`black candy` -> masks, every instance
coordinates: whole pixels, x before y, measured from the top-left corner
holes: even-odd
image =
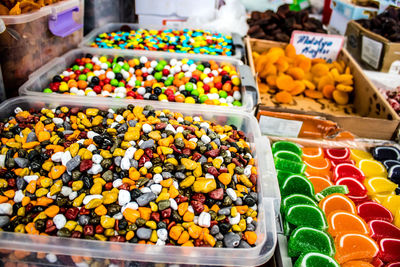
[[[393,166],[389,169],[388,174],[388,178],[399,185],[400,183],[400,165],[397,165]]]
[[[399,165],[400,165],[400,161],[394,160],[385,160],[383,163],[383,164],[388,171],[392,166]]]
[[[396,148],[392,146],[379,146],[372,149],[372,154],[375,159],[379,161],[383,161],[391,159],[392,160],[400,160],[400,151]]]

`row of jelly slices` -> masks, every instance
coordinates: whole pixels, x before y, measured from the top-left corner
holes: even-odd
[[[302,163],[302,157],[305,161],[304,165],[291,163],[294,171],[306,172],[310,182],[313,184],[317,199],[320,200],[331,193],[336,191],[344,193],[350,192],[343,192],[343,187],[339,185],[333,186],[329,179],[330,177],[330,163],[335,169],[333,178],[335,182],[345,181],[345,183],[353,182],[352,178],[345,180],[346,176],[357,178],[362,181],[365,177],[357,168],[349,169],[355,161],[349,159],[350,153],[349,149],[329,149],[324,152],[319,148],[303,148],[303,152],[296,144],[285,142],[277,142],[273,148],[275,153],[280,182],[282,185],[282,181],[289,177],[291,173],[279,171],[279,166],[282,167],[289,164],[284,159],[291,161]],[[359,233],[368,234],[369,230],[363,219],[355,215],[354,209],[349,209],[351,213],[347,212],[337,212],[332,215],[327,213],[329,225],[329,233],[335,236],[346,233],[346,222],[343,226],[343,222],[353,221],[352,230]],[[345,203],[350,203],[355,207],[351,200],[342,195],[333,194],[320,203],[336,203],[341,200]],[[294,185],[293,181],[297,180],[302,181],[308,181],[303,177],[290,177],[289,182],[285,182],[282,195],[288,194],[284,191],[290,190],[290,184]],[[368,196],[363,196],[366,190],[364,189],[361,195],[347,194],[354,197],[358,203],[368,200]],[[359,206],[360,210],[364,216],[369,215],[364,211],[369,209],[374,203],[370,202]],[[381,222],[371,222],[370,226],[372,230],[383,227]],[[312,196],[309,183],[305,182],[302,193],[306,192]],[[383,258],[387,261],[391,261],[390,253],[384,253]],[[357,234],[354,236],[347,236],[347,239],[352,239],[363,238]],[[289,199],[293,202],[293,199],[299,198],[295,195],[291,195]],[[329,186],[331,186],[321,192],[319,191]],[[339,211],[345,207],[337,207]],[[376,243],[372,249],[376,251]],[[312,176],[317,174],[325,177]],[[375,244],[373,242],[367,241],[368,244]],[[355,188],[351,184],[353,193]],[[337,168],[337,165],[342,166],[342,168]],[[338,261],[344,261],[345,257]],[[330,202],[331,198],[336,200]],[[390,239],[385,242],[389,244]],[[287,203],[284,200],[283,206]],[[325,153],[326,158],[322,157]],[[338,251],[339,257],[340,258],[340,251]],[[289,242],[289,250],[290,248],[290,240]],[[342,226],[339,225],[342,221]]]

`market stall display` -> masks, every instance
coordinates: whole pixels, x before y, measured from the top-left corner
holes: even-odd
[[[250,74],[250,69],[240,61],[232,58],[221,59],[212,57],[183,54],[154,53],[139,51],[132,52],[128,51],[121,51],[117,53],[112,50],[100,50],[92,48],[83,48],[71,51],[62,57],[53,60],[33,74],[28,82],[20,88],[20,95],[44,95],[48,93],[76,94],[74,97],[83,96],[92,97],[97,95],[114,98],[145,99],[150,101],[175,102],[184,102],[188,104],[201,103],[226,106],[250,112],[258,101],[258,93]]]
[[[7,30],[0,35],[0,61],[3,71],[4,84],[6,89],[7,97],[16,96],[18,88],[26,81],[31,73],[52,59],[78,46],[82,39],[83,35],[83,13],[84,5],[83,0],[64,0],[48,6],[43,7],[35,11],[18,15],[0,15],[0,19],[4,21]],[[20,3],[26,2],[31,3],[30,1],[24,1]]]
[[[224,56],[234,57],[238,59],[242,59],[244,46],[240,36],[236,34],[225,35],[207,30],[178,28],[160,27],[146,28],[139,24],[110,23],[92,31],[82,42],[82,46],[87,47],[92,47],[110,49],[145,50],[148,51],[164,51],[174,53],[183,53],[200,54]]]
[[[58,2],[63,0],[53,0],[45,1],[47,2],[37,0],[33,1],[17,1],[19,2],[5,0],[0,2],[0,15],[18,15],[38,10],[43,7],[49,5],[51,5]]]
[[[157,111],[143,102],[129,105],[125,102],[99,100],[95,101],[57,98],[20,97],[3,103],[0,108],[2,117],[11,119],[7,125],[3,124],[2,133],[8,140],[3,146],[2,162],[5,175],[1,184],[4,189],[2,196],[2,228],[8,231],[34,233],[38,231],[65,237],[87,237],[91,239],[131,242],[121,243],[59,238],[29,235],[30,242],[22,242],[27,235],[2,232],[0,242],[1,249],[29,251],[23,256],[34,262],[46,262],[46,258],[35,258],[36,251],[61,255],[55,262],[71,255],[144,261],[208,264],[260,265],[272,256],[276,240],[274,221],[275,202],[280,200],[275,186],[276,181],[266,156],[271,159],[270,152],[261,145],[269,141],[261,137],[255,118],[246,113],[215,110],[201,107],[195,109],[179,106],[169,109],[160,104]],[[201,248],[202,253],[207,253],[207,257],[199,257],[200,250],[190,247],[177,247],[165,246],[148,248],[144,243],[171,243],[198,246],[208,246],[211,236],[222,234],[222,248]],[[232,255],[236,249],[247,252]],[[252,219],[241,220],[247,213]],[[13,134],[18,128],[23,136]],[[14,151],[19,155],[15,157],[11,156]],[[35,245],[40,240],[40,249]]]

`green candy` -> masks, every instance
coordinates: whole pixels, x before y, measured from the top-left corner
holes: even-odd
[[[123,82],[119,82],[118,85],[118,87],[125,87],[125,84]]]
[[[323,190],[316,194],[315,197],[318,200],[316,201],[320,201],[324,198],[332,194],[336,193],[343,194],[345,195],[349,193],[348,187],[345,185],[333,185],[323,189]]]
[[[172,81],[168,79],[164,82],[165,87],[166,86],[168,86],[172,85]]]
[[[202,104],[203,103],[207,100],[208,100],[208,96],[207,95],[203,95],[201,96],[200,96],[199,100]]]
[[[114,86],[118,86],[119,83],[118,80],[114,79],[113,78],[110,82],[111,85]]]
[[[141,86],[142,82],[138,80],[135,81],[135,86]]]
[[[165,60],[160,60],[159,63],[160,64],[164,67],[165,66],[168,64]]]
[[[52,93],[53,92],[50,88],[46,88],[42,91],[45,93]]]
[[[277,174],[277,177],[280,188],[289,176],[296,175],[297,174],[292,172],[291,172],[283,170],[278,169],[276,170]],[[300,175],[305,177],[305,176],[301,174],[298,174],[297,175]]]
[[[118,64],[115,64],[113,67],[113,72],[116,73],[120,73],[122,69],[122,66]]]
[[[276,169],[278,169],[292,172],[301,174],[305,172],[306,166],[305,164],[301,162],[297,162],[280,158],[275,157],[274,160]]]
[[[312,205],[298,204],[299,205],[294,205],[289,208],[285,211],[285,220],[294,225],[298,227],[300,226],[309,227],[325,231],[328,227],[325,215],[321,209],[317,207]]]
[[[313,199],[305,195],[299,194],[293,194],[284,198],[283,199],[281,203],[281,213],[284,214],[284,211],[288,209],[292,206],[300,204],[311,205],[313,205],[317,207],[318,205]]]
[[[198,65],[197,65],[196,69],[202,71],[204,70],[204,65],[200,64]]]
[[[222,98],[227,98],[228,95],[226,91],[220,91],[219,93],[219,97]]]
[[[291,257],[298,257],[303,253],[316,252],[324,254],[328,256],[334,256],[335,252],[335,248],[332,237],[326,233],[326,232],[308,227],[298,227],[291,233],[288,244],[288,255]]]
[[[284,220],[283,224],[284,234],[286,236],[290,236],[291,232],[295,230],[296,228],[296,226],[292,224],[285,220]]]
[[[189,82],[185,84],[185,90],[191,92],[194,88],[194,87],[193,83]]]
[[[291,151],[282,150],[275,152],[273,156],[279,158],[288,160],[298,162],[303,162],[301,156]]]
[[[159,63],[155,68],[156,71],[162,71],[164,69],[164,65],[163,65]]]
[[[242,106],[242,103],[241,102],[236,100],[235,102],[234,100],[233,104],[232,102],[233,106]]]
[[[281,193],[282,197],[288,196],[294,194],[302,194],[311,197],[315,196],[314,195],[314,188],[311,182],[306,178],[300,175],[293,175],[289,177],[288,177],[281,187]]]
[[[128,63],[125,62],[123,66],[122,65],[122,69],[126,70],[124,71],[129,71],[130,67]]]
[[[75,71],[79,70],[79,66],[78,65],[74,65],[72,68],[73,71]]]
[[[85,74],[81,74],[80,76],[79,74],[78,80],[86,81],[87,80],[87,76]]]
[[[292,142],[286,141],[276,141],[272,146],[272,151],[274,155],[277,151],[283,150],[290,151],[299,155],[300,156],[302,156],[302,150],[300,146]]]
[[[303,266],[312,267],[340,267],[340,266],[336,261],[335,259],[326,255],[320,253],[314,252],[309,252],[311,253],[303,254],[301,255],[296,262],[295,261],[294,267],[305,267]]]
[[[191,95],[198,96],[199,96],[199,91],[196,89],[195,89],[191,91]]]
[[[163,75],[162,76],[162,72],[157,72],[154,74],[154,78],[158,81],[160,81],[161,80]]]
[[[93,68],[93,64],[89,63],[87,63],[86,65],[85,63],[85,68],[89,69],[90,70],[94,69]]]

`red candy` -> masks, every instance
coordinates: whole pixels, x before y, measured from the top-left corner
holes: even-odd
[[[379,244],[381,249],[380,254],[380,259],[385,262],[395,262],[400,261],[400,240],[398,239],[385,238],[381,240]]]
[[[336,166],[336,167],[333,174],[333,181],[337,181],[339,178],[346,177],[352,177],[356,179],[361,182],[363,182],[365,178],[365,177],[362,171],[352,164],[347,163],[343,163]]]
[[[391,238],[400,239],[400,229],[394,225],[389,222],[385,221],[375,220],[371,220],[368,224],[371,230],[371,234],[370,236],[377,241],[378,241],[384,238]],[[400,249],[399,252],[400,254]]]
[[[393,216],[391,212],[379,203],[369,201],[361,204],[357,207],[358,212],[359,216],[363,218],[366,222],[368,222],[372,220],[383,220],[388,222],[392,222],[393,220]]]

